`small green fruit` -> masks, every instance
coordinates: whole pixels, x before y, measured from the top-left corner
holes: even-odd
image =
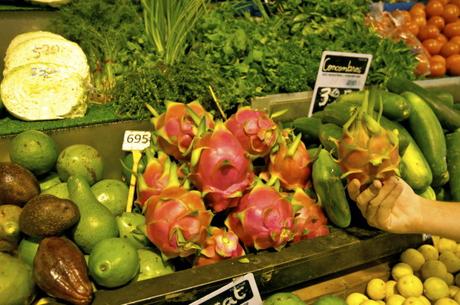
[[[139,270],[139,258],[136,248],[126,240],[121,238],[110,238],[98,242],[90,253],[88,262],[89,272],[90,275],[97,284],[109,288],[119,287],[126,284],[138,274]]]

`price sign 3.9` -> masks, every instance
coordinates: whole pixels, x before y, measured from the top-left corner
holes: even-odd
[[[309,117],[315,112],[322,110],[329,104],[335,101],[340,95],[348,93],[352,91],[362,90],[364,87],[372,58],[372,54],[345,53],[343,52],[324,51],[322,57],[309,110]]]
[[[123,151],[132,151],[136,150],[141,151],[148,147],[149,147],[151,139],[151,132],[149,131],[144,131],[126,130],[124,134],[124,136],[122,148]]]

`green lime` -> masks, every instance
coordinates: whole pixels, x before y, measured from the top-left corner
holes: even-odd
[[[136,278],[136,281],[140,281],[172,273],[174,272],[174,266],[163,259],[161,255],[153,250],[145,249],[137,249],[140,263],[140,269],[139,273]]]
[[[263,305],[305,305],[306,303],[301,300],[298,296],[290,292],[280,292],[272,295],[263,301]]]
[[[325,295],[316,300],[313,304],[314,305],[345,305],[347,304],[345,300],[342,298],[338,296],[332,295]]]
[[[103,173],[103,161],[101,156],[97,149],[89,145],[83,144],[75,144],[65,148],[59,155],[57,160],[56,167],[59,176],[62,181],[66,181],[72,175],[76,176],[78,175],[84,177],[88,182],[91,185],[102,179]]]
[[[47,189],[42,192],[41,194],[46,194],[53,195],[59,198],[64,199],[70,199],[70,197],[66,182],[62,182]]]
[[[125,211],[127,204],[128,192],[129,190],[126,184],[119,180],[111,179],[103,179],[92,186],[91,189],[94,194],[99,202],[107,207],[112,213],[115,216],[121,215]]]
[[[90,253],[88,262],[89,274],[98,285],[109,288],[113,288],[127,284],[131,280],[139,273],[139,258],[136,248],[131,243],[124,239],[120,238],[109,238],[99,241]]]
[[[9,147],[9,153],[11,161],[20,165],[28,169],[37,175],[40,175],[48,172],[55,166],[58,155],[58,149],[54,140],[49,136],[41,131],[33,130],[28,130],[16,135],[12,140]]]
[[[5,305],[30,304],[33,298],[35,287],[32,274],[32,268],[18,258],[4,253],[0,252],[0,264],[1,268],[0,277],[0,304]]]

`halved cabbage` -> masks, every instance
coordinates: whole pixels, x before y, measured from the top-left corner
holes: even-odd
[[[22,120],[30,121],[59,119],[68,118],[81,117],[85,115],[87,109],[86,96],[86,83],[81,76],[70,69],[66,66],[47,63],[34,63],[20,66],[7,73],[1,84],[0,88],[1,98],[6,109],[14,116]]]
[[[14,49],[20,44],[25,41],[34,39],[39,38],[47,38],[45,37],[57,39],[66,40],[67,39],[62,36],[51,32],[45,31],[34,31],[30,32],[27,32],[16,35],[11,41],[8,46],[4,60],[7,61],[7,57],[8,58],[10,53],[14,52]]]
[[[53,7],[59,7],[63,5],[67,4],[72,0],[29,0],[29,2],[31,2],[33,4],[47,5]]]
[[[3,74],[5,77],[13,69],[22,65],[39,62],[44,63],[50,63],[68,66],[70,70],[80,75],[83,79],[88,80],[90,79],[89,68],[86,56],[78,44],[65,39],[45,37],[37,37],[37,38],[26,40],[14,47],[14,48],[5,59],[5,64]]]

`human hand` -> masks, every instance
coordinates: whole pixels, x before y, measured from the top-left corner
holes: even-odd
[[[360,191],[361,184],[357,179],[353,179],[348,185],[348,192],[351,199],[355,201],[362,214],[366,219],[369,225],[387,231],[395,233],[412,233],[416,232],[422,221],[422,217],[420,213],[420,207],[421,201],[419,196],[415,194],[409,185],[403,179],[393,176],[383,181],[375,180],[371,185],[364,190]]]

